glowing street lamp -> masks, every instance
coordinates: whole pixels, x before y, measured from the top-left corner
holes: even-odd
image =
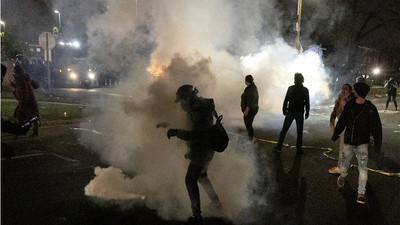
[[[58,14],[59,22],[59,31],[61,27],[61,20],[60,19],[61,15],[60,17],[61,13],[57,10],[53,11],[57,14]]]
[[[1,32],[1,36],[4,36],[5,28],[5,22],[0,20],[0,26],[4,26],[4,31]]]
[[[380,70],[379,68],[374,68],[373,70],[373,74],[378,75],[379,75],[381,71]]]

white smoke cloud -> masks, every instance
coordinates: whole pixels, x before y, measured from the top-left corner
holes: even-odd
[[[214,98],[218,113],[225,116],[225,121],[241,118],[240,105],[240,96],[244,88],[244,75],[252,74],[259,89],[261,109],[279,113],[288,86],[292,84],[294,72],[302,72],[305,77],[305,86],[309,88],[312,99],[324,98],[328,96],[327,76],[318,51],[308,51],[301,55],[291,46],[279,37],[280,28],[279,11],[275,9],[275,1],[255,1],[250,4],[239,1],[218,0],[196,1],[177,0],[173,1],[138,1],[140,9],[136,15],[136,1],[116,1],[106,0],[107,10],[91,19],[88,33],[91,59],[116,71],[121,71],[127,77],[115,90],[131,97],[104,102],[98,114],[90,119],[96,124],[81,124],[85,128],[99,130],[108,135],[96,136],[89,133],[82,133],[81,141],[99,153],[102,159],[122,171],[134,174],[133,179],[123,178],[121,172],[110,169],[97,169],[96,178],[85,189],[86,195],[108,198],[117,198],[120,194],[103,195],[108,191],[146,195],[146,206],[156,210],[165,219],[183,219],[190,215],[190,205],[184,182],[188,162],[183,156],[188,146],[182,141],[174,138],[170,141],[166,137],[166,129],[156,128],[158,122],[168,122],[171,128],[186,128],[186,115],[174,101],[176,89],[182,84],[192,84],[198,88],[200,97]],[[223,204],[222,216],[231,219],[255,201],[248,194],[255,184],[256,165],[253,153],[254,147],[231,135],[230,145],[224,154],[216,154],[209,168],[209,176]],[[145,67],[150,64],[157,69],[162,69],[163,75],[157,78],[145,72]],[[208,201],[205,195],[202,191],[202,206],[206,206]],[[214,214],[204,207],[203,211],[209,215]]]

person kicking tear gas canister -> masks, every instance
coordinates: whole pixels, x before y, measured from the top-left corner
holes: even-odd
[[[206,133],[213,124],[213,114],[215,108],[213,99],[207,99],[197,96],[198,90],[191,85],[183,85],[177,90],[175,102],[179,102],[183,110],[188,114],[190,131],[178,129],[169,129],[167,135],[168,139],[175,136],[188,142],[189,150],[185,155],[185,158],[191,159],[185,179],[185,182],[191,203],[191,207],[193,216],[188,218],[186,225],[202,225],[203,221],[201,213],[199,188],[197,182],[200,183],[211,200],[213,205],[218,208],[221,204],[217,195],[207,175],[207,168],[214,155],[214,150],[209,148],[205,139]]]

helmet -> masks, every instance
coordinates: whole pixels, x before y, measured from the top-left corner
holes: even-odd
[[[175,102],[179,102],[186,99],[186,98],[190,97],[194,95],[198,92],[196,88],[194,88],[194,90],[192,85],[181,85],[183,86],[179,87],[176,93],[176,98]]]

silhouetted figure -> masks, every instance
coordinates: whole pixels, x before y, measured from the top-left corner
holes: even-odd
[[[298,153],[302,153],[302,141],[304,118],[304,108],[306,108],[305,115],[306,120],[309,116],[310,105],[309,100],[309,92],[307,88],[303,86],[304,80],[304,76],[300,73],[296,73],[294,76],[294,81],[295,85],[290,86],[287,91],[285,99],[283,105],[283,115],[285,115],[285,118],[282,130],[281,130],[278,143],[274,150],[278,152],[281,152],[285,136],[293,121],[296,120],[297,134],[297,141],[296,145]]]
[[[388,97],[386,104],[386,109],[387,111],[388,107],[392,97],[395,106],[395,110],[399,109],[398,108],[397,102],[396,100],[398,84],[393,78],[394,77],[390,77],[390,79],[386,82],[387,83],[383,86],[388,89],[387,93]]]
[[[33,135],[36,136],[38,135],[38,129],[40,117],[36,97],[34,91],[34,89],[40,88],[39,87],[38,83],[32,80],[29,75],[25,73],[19,65],[16,65],[14,69],[14,77],[15,81],[12,84],[14,91],[15,96],[18,101],[18,104],[14,112],[14,116],[20,124],[25,123],[32,120],[32,118],[39,118],[33,121]]]
[[[215,207],[220,207],[220,201],[208,177],[207,172],[208,166],[214,155],[214,150],[209,147],[206,140],[207,132],[213,124],[213,115],[215,108],[213,99],[207,99],[197,96],[198,90],[191,85],[183,85],[177,90],[175,102],[179,102],[182,108],[189,116],[189,124],[190,130],[169,129],[167,134],[168,138],[175,136],[188,142],[189,146],[189,151],[185,154],[185,158],[191,159],[185,179],[186,186],[190,199],[193,216],[187,219],[186,224],[203,224],[203,220],[201,215],[200,198],[199,188],[197,182],[201,184]]]
[[[243,117],[244,121],[248,134],[249,140],[253,141],[254,136],[254,132],[252,124],[257,113],[259,108],[258,103],[259,98],[258,91],[253,79],[252,75],[247,75],[245,78],[245,83],[247,87],[245,89],[242,95],[241,96],[241,109],[243,113]]]
[[[342,86],[341,91],[336,100],[335,103],[333,110],[331,114],[330,121],[331,135],[333,135],[335,126],[335,122],[336,118],[339,119],[341,114],[342,114],[345,104],[351,100],[354,97],[352,93],[352,86],[347,83]],[[340,174],[340,168],[342,157],[341,152],[342,154],[344,143],[344,133],[342,132],[340,136],[339,154],[338,157],[338,165],[328,170],[329,174]]]
[[[368,164],[368,146],[371,134],[374,139],[374,149],[377,153],[381,151],[382,139],[382,126],[378,112],[375,106],[369,101],[365,99],[370,89],[368,84],[362,82],[358,82],[353,85],[353,92],[356,98],[346,103],[345,107],[335,128],[332,140],[336,141],[341,133],[345,130],[344,139],[344,146],[342,154],[342,161],[340,169],[341,175],[338,177],[337,184],[340,188],[345,185],[345,179],[352,158],[355,153],[357,158],[359,173],[357,203],[364,204],[366,201],[365,189],[368,177],[367,162]]]

